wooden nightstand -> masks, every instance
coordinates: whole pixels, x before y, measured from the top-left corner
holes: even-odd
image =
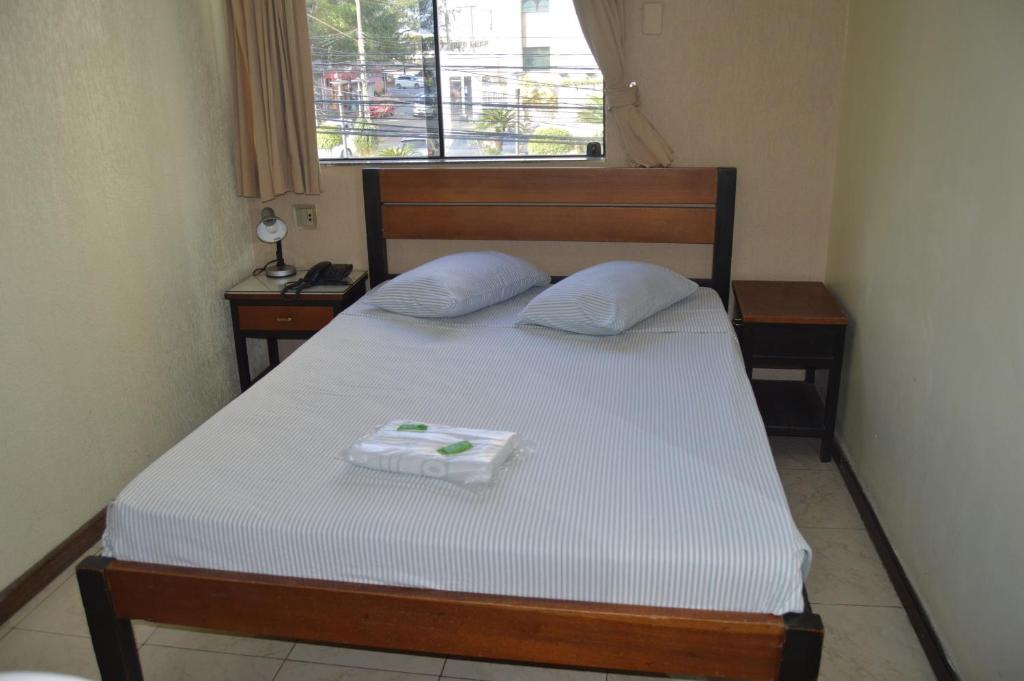
[[[836,413],[847,323],[846,313],[821,282],[789,282],[737,281],[732,283],[736,303],[734,323],[749,376],[755,368],[804,369],[804,381],[751,379],[754,392],[769,435],[821,437],[820,459],[829,461],[833,450]],[[823,401],[815,384],[816,370],[828,370],[828,380]]]
[[[307,339],[333,319],[336,315],[356,301],[366,292],[367,272],[354,271],[349,275],[347,284],[318,286],[306,289],[298,294],[282,294],[281,289],[285,284],[300,279],[306,271],[301,270],[291,278],[271,279],[263,275],[250,277],[224,293],[230,304],[235,347],[241,390],[245,391],[257,380],[279,364],[278,339]],[[266,338],[270,363],[268,368],[254,379],[250,374],[246,338]]]

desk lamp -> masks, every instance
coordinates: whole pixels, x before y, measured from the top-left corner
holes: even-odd
[[[283,255],[282,241],[287,233],[287,224],[277,216],[271,208],[267,207],[261,210],[261,219],[256,228],[257,237],[263,242],[276,244],[276,261],[268,266],[265,271],[266,276],[273,278],[283,278],[292,276],[296,274],[296,268],[285,263]]]

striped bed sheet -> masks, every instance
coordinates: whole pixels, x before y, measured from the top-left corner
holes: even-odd
[[[730,324],[715,293],[706,288],[618,336],[588,337],[544,328],[515,326],[516,313],[542,289],[533,289],[511,300],[463,317],[443,320],[414,319],[357,302],[269,374],[158,459],[127,486],[109,507],[103,553],[119,559],[221,570],[526,597],[777,614],[803,610],[802,589],[811,551],[793,523]],[[395,418],[517,432],[536,447],[482,494],[436,480],[353,467],[341,459],[343,448],[378,425]]]

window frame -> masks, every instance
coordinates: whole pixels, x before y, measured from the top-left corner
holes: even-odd
[[[485,164],[504,163],[539,162],[556,160],[585,162],[604,161],[607,155],[607,111],[604,106],[605,95],[603,86],[600,94],[602,105],[601,147],[600,155],[592,156],[586,153],[580,154],[523,155],[509,156],[496,155],[466,156],[451,156],[446,153],[444,107],[448,99],[442,96],[441,59],[438,0],[429,0],[432,16],[433,68],[434,78],[428,79],[425,69],[423,95],[432,95],[436,104],[436,128],[438,155],[422,157],[394,157],[382,156],[355,158],[317,158],[320,165],[373,165],[443,163],[481,163]],[[520,7],[522,12],[533,14],[549,12],[550,5],[547,0],[542,0],[544,9],[528,12]],[[523,70],[544,70],[540,68],[526,69],[526,46],[523,51]],[[550,69],[550,46],[540,46],[549,49],[547,69]],[[428,139],[433,131],[428,128],[423,136]],[[433,89],[426,86],[428,80],[433,80]],[[600,71],[600,67],[595,65],[595,70]]]

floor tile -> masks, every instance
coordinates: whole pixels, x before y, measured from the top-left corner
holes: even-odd
[[[9,619],[1,625],[12,629],[21,622],[64,583],[71,577],[73,570],[69,569],[63,572],[45,587],[24,606]]]
[[[14,629],[0,640],[0,670],[45,671],[73,675],[91,679],[100,679],[91,643],[88,639],[83,638]]]
[[[838,470],[834,468],[825,470],[781,469],[779,473],[794,519],[799,527],[822,528],[863,528],[863,524]]]
[[[15,626],[20,629],[84,637],[89,637],[89,632],[76,579],[67,579],[29,614]],[[141,622],[132,622],[138,646],[144,643],[155,629],[152,624]]]
[[[892,606],[900,607],[901,603],[866,531],[858,529],[832,529],[806,528],[800,531],[813,549],[812,565],[806,585],[810,601],[815,604]]]
[[[61,586],[74,577],[76,567],[82,559],[92,554],[96,546],[94,546],[76,559],[15,614],[6,622],[0,623],[0,627],[14,627],[22,621],[30,614],[45,600]]]
[[[904,611],[900,608],[820,605],[814,609],[823,618],[825,629],[825,639],[820,677],[821,681],[934,681],[934,676]]]
[[[285,662],[274,681],[435,681],[438,676],[416,674],[394,671],[390,671],[338,666],[288,660]]]
[[[148,640],[157,629],[157,625],[154,623],[136,620],[132,622],[133,631],[136,641],[136,645],[140,647],[149,641]]]
[[[479,681],[605,681],[607,675],[600,672],[574,670],[570,669],[485,662],[456,659],[448,659],[445,664],[443,678],[468,679]]]
[[[148,638],[146,644],[206,651],[266,657],[282,659],[286,658],[294,645],[291,641],[236,636],[194,629],[160,626]]]
[[[287,657],[292,660],[348,667],[353,667],[436,676],[440,674],[444,663],[444,657],[422,656],[352,648],[325,646],[299,643]]]
[[[269,658],[237,655],[146,645],[140,649],[141,664],[146,681],[271,681],[281,666],[281,661]]]
[[[834,469],[836,465],[834,462],[821,462],[819,458],[820,440],[814,438],[772,436],[769,440],[776,465],[780,469],[798,469],[827,470]]]

